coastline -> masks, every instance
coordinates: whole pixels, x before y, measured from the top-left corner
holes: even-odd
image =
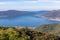
[[[43,16],[41,16],[42,18],[50,20],[59,21],[60,21],[60,18],[51,18]]]

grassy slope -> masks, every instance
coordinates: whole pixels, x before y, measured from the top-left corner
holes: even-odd
[[[48,24],[46,25],[42,25],[34,30],[37,30],[35,31],[46,32],[51,32],[55,34],[59,34],[60,36],[60,24]]]

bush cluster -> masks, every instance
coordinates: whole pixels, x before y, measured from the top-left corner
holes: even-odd
[[[59,40],[60,38],[60,37],[55,35],[51,33],[45,32],[47,33],[44,33],[38,32],[32,29],[26,28],[21,28],[9,27],[0,27],[0,40]]]

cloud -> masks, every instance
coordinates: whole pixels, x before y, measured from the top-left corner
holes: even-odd
[[[0,5],[3,5],[12,4],[10,5],[15,4],[19,2],[0,2]]]
[[[0,2],[5,2],[8,1],[6,2],[11,1],[37,1],[35,0],[0,0]]]
[[[7,2],[0,2],[0,4],[16,4],[27,3],[36,3],[36,1],[9,1]]]
[[[34,1],[12,1],[4,2],[0,2],[0,10],[12,10],[10,9],[19,10],[49,10],[60,9],[60,1],[54,0],[38,0]]]
[[[0,5],[7,4],[4,2],[0,2]]]

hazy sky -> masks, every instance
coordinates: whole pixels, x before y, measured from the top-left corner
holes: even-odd
[[[58,0],[0,0],[0,10],[26,10],[30,11],[43,10],[51,10],[60,9],[60,1]]]

